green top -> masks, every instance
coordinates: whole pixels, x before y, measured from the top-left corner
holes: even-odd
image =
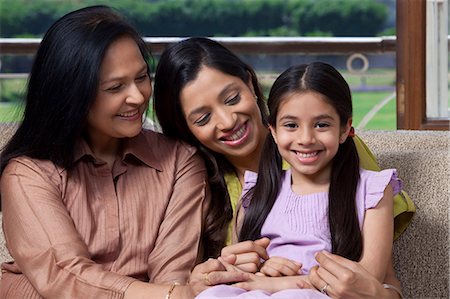
[[[416,209],[414,204],[408,194],[403,190],[394,197],[394,240],[400,236],[408,226]],[[369,170],[380,171],[380,167],[377,163],[376,158],[364,142],[356,135],[353,139],[357,149],[360,160],[360,167]],[[236,208],[242,191],[242,187],[236,174],[232,173],[228,173],[224,177],[227,187],[233,211],[233,220],[236,216]],[[227,245],[231,244],[231,240],[234,220],[229,224],[226,243]],[[289,168],[289,165],[283,161],[283,170]]]

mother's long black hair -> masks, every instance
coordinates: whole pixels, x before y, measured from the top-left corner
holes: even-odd
[[[359,175],[359,159],[353,139],[348,137],[345,142],[340,145],[337,153],[333,160],[331,174],[329,190],[329,209],[328,216],[330,225],[332,248],[332,252],[352,260],[358,261],[362,253],[362,237],[357,216],[355,198]],[[334,107],[339,116],[341,126],[345,125],[352,116],[352,105],[351,94],[348,84],[338,71],[329,64],[317,62],[306,65],[294,66],[288,69],[279,76],[273,85],[268,98],[269,118],[269,125],[276,127],[276,118],[280,104],[288,94],[303,93],[311,91],[319,93]],[[245,219],[239,237],[240,241],[247,240],[255,240],[261,236],[261,229],[268,215],[274,204],[280,188],[282,172],[282,160],[275,142],[271,134],[269,134],[262,151],[261,161],[259,166],[257,183],[244,200],[250,200],[250,204],[246,212]]]
[[[135,40],[146,62],[151,56],[139,34],[117,11],[105,6],[91,6],[68,13],[56,21],[49,29],[44,36],[34,59],[27,87],[25,108],[23,120],[15,133],[6,145],[1,154],[0,169],[0,175],[10,160],[15,157],[25,155],[32,158],[49,160],[59,166],[68,169],[72,167],[76,140],[84,131],[89,110],[96,97],[98,87],[100,67],[108,47],[119,38],[126,35]]]
[[[233,166],[224,156],[203,146],[191,132],[186,122],[180,102],[180,94],[183,88],[190,82],[196,79],[201,68],[205,66],[215,69],[223,73],[239,78],[246,83],[251,82],[257,99],[257,103],[263,120],[266,120],[267,112],[263,95],[259,86],[254,70],[229,50],[216,41],[207,38],[193,37],[179,42],[168,47],[161,56],[155,73],[154,96],[154,109],[164,134],[171,137],[184,141],[198,148],[206,163],[212,195],[212,200],[206,221],[206,231],[203,235],[203,241],[206,252],[206,257],[216,257],[225,243],[226,230],[232,217],[232,210],[229,196],[224,179],[224,174],[236,172]]]

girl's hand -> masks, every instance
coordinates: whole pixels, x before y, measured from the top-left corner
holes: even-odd
[[[274,256],[265,261],[262,266],[259,273],[255,273],[258,275],[262,274],[266,276],[276,277],[283,276],[293,276],[301,274],[301,269],[302,265],[296,261],[281,257]]]
[[[250,274],[239,271],[228,271],[224,265],[225,264],[229,265],[235,262],[237,256],[231,255],[226,258],[223,258],[224,264],[216,259],[210,259],[198,265],[192,270],[189,281],[189,285],[192,289],[195,296],[207,288],[218,284],[222,284],[246,281],[249,277]]]
[[[298,289],[300,285],[304,289],[308,288],[315,289],[309,282],[308,276],[304,275],[298,276],[273,277],[259,276],[254,274],[250,274],[250,279],[244,282],[240,282],[232,285],[246,290],[263,290],[270,293],[274,293],[282,290],[289,289]]]
[[[269,258],[266,249],[270,242],[269,238],[263,238],[253,241],[245,241],[230,245],[223,248],[221,253],[221,257],[225,258],[231,255],[236,255],[236,260],[233,264],[237,267],[243,271],[247,272],[252,273],[258,272],[261,264],[261,259],[266,260]]]

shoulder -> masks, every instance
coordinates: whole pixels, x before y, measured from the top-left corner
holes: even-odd
[[[382,187],[384,189],[390,183],[393,185],[394,191],[398,186],[401,190],[401,182],[398,177],[396,169],[386,169],[378,171],[368,170],[361,168],[360,171],[360,184],[371,186],[375,187],[376,186]]]
[[[17,180],[41,182],[45,181],[50,183],[54,185],[59,185],[61,182],[61,178],[66,171],[64,168],[58,166],[52,162],[48,160],[43,160],[27,157],[29,156],[22,156],[11,159],[5,168],[3,172],[1,177],[2,185],[5,184],[16,182]]]
[[[181,141],[166,136],[161,133],[148,130],[146,130],[141,133],[143,141],[139,143],[140,150],[139,151],[148,163],[159,170],[175,168],[175,169],[179,169],[185,165],[204,167],[204,161],[197,152],[196,148]]]
[[[173,151],[179,151],[188,153],[193,154],[197,152],[196,148],[184,142],[168,137],[161,133],[149,130],[143,130],[142,133],[146,141],[149,148],[152,148],[154,153],[165,154],[169,153],[173,153]]]
[[[398,178],[396,169],[387,169],[379,171],[373,171],[362,169],[360,169],[360,180],[358,185],[359,191],[358,193],[363,193],[366,203],[366,208],[375,207],[383,197],[386,186],[391,185],[395,194],[401,190],[402,184],[401,180]]]

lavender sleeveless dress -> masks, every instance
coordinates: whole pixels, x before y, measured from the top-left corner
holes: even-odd
[[[282,186],[276,201],[261,230],[262,237],[268,237],[271,241],[267,249],[269,256],[279,256],[294,260],[302,263],[302,271],[305,275],[309,274],[310,269],[318,263],[314,258],[315,253],[322,250],[331,251],[331,239],[328,218],[328,193],[326,192],[304,195],[295,194],[291,188],[291,172],[289,168],[283,174]],[[361,230],[364,222],[364,216],[367,209],[374,208],[383,197],[385,188],[390,183],[396,195],[400,191],[402,186],[395,169],[388,169],[378,172],[360,169],[360,177],[356,194],[356,202],[358,218]],[[298,298],[329,298],[317,290],[301,289],[290,289],[271,294],[261,290],[248,291],[228,285],[219,285],[210,288],[199,294],[196,298]],[[243,195],[247,192],[256,184],[257,173],[246,171],[245,176],[245,184],[243,190]],[[243,207],[247,208],[249,203],[243,201]]]

